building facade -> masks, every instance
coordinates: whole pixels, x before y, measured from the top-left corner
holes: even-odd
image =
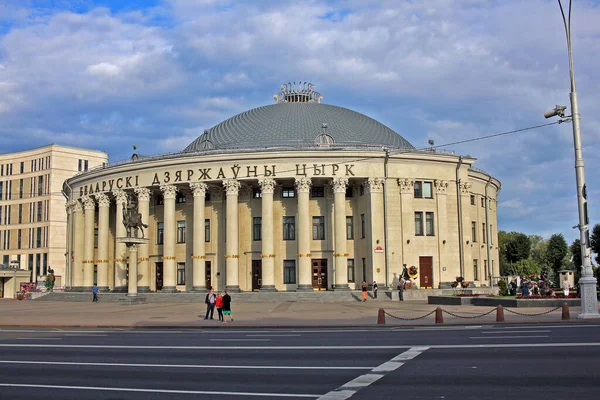
[[[312,85],[286,86],[275,97],[277,103],[243,112],[206,131],[180,153],[153,157],[134,156],[129,161],[82,173],[66,181],[68,226],[67,233],[67,286],[73,290],[88,290],[96,282],[100,288],[124,292],[129,284],[127,247],[118,239],[124,237],[123,207],[133,201],[148,227],[143,233],[150,241],[137,247],[137,291],[204,291],[207,287],[244,291],[348,290],[360,287],[362,281],[386,286],[396,281],[404,265],[417,267],[416,285],[422,288],[444,287],[460,276],[477,285],[489,285],[493,276],[499,276],[496,199],[500,186],[499,180],[473,167],[475,159],[429,149],[419,150],[386,126],[362,114],[343,108],[324,104]]]
[[[6,266],[16,266],[29,272],[29,281],[36,282],[38,278],[46,275],[49,268],[54,269],[57,280],[55,285],[62,286],[65,274],[66,258],[67,217],[64,206],[65,198],[62,192],[63,182],[75,175],[106,164],[108,160],[107,154],[103,152],[67,147],[53,144],[43,147],[14,153],[0,154],[0,263]],[[8,282],[10,275],[3,279]]]

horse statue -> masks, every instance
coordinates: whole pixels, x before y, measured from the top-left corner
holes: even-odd
[[[142,231],[142,238],[144,238],[144,228],[148,228],[148,225],[143,223],[142,218],[142,214],[138,212],[137,208],[135,204],[129,203],[127,206],[123,203],[123,223],[126,229],[126,233],[127,237],[137,237],[138,229]]]

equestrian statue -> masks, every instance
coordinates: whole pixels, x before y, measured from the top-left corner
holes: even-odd
[[[143,223],[142,219],[142,215],[137,209],[137,205],[133,201],[129,201],[126,206],[123,202],[123,223],[126,229],[126,233],[127,237],[138,237],[138,229],[141,230],[142,238],[144,238],[144,228],[148,228],[148,225]]]

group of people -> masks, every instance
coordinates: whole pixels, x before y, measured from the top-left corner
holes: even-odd
[[[225,316],[229,316],[230,323],[233,321],[231,310],[231,298],[227,289],[222,296],[220,291],[215,294],[215,290],[211,287],[205,298],[206,310],[206,314],[204,320],[214,320],[214,312],[215,308],[217,309],[218,317],[219,322],[226,323]]]
[[[367,301],[368,293],[368,288],[367,284],[364,280],[361,287],[362,289],[362,301],[365,302]],[[376,281],[373,281],[372,290],[373,288],[373,298],[377,300],[377,293],[378,287]]]
[[[544,290],[540,290],[538,282],[524,278],[522,278],[520,287],[522,296],[539,296],[543,294],[550,295],[552,296],[554,292],[550,289]],[[516,296],[517,292],[518,285],[514,278],[508,283],[508,291],[510,296]],[[563,281],[561,285],[565,297],[568,297],[570,292],[571,286],[567,276],[565,276]]]

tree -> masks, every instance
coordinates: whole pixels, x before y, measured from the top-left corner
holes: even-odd
[[[553,269],[558,277],[558,271],[564,268],[564,262],[568,252],[568,247],[563,235],[561,234],[555,234],[550,237],[547,244],[546,257],[545,257],[547,265]]]
[[[540,270],[546,263],[545,257],[547,246],[547,241],[542,238],[541,236],[537,235],[531,235],[529,236],[531,243],[531,251],[530,256],[532,260],[540,266]]]
[[[508,242],[506,246],[506,255],[509,262],[513,263],[529,258],[531,249],[531,242],[528,236],[522,233],[515,232],[511,232]]]
[[[595,253],[595,260],[597,264],[600,264],[600,224],[596,224],[593,228],[590,240],[591,248],[592,252]]]
[[[577,240],[574,240],[569,249],[571,256],[573,266],[574,266],[578,273],[577,274],[579,277],[581,274],[582,261],[581,250],[581,244],[580,239],[575,239]]]

